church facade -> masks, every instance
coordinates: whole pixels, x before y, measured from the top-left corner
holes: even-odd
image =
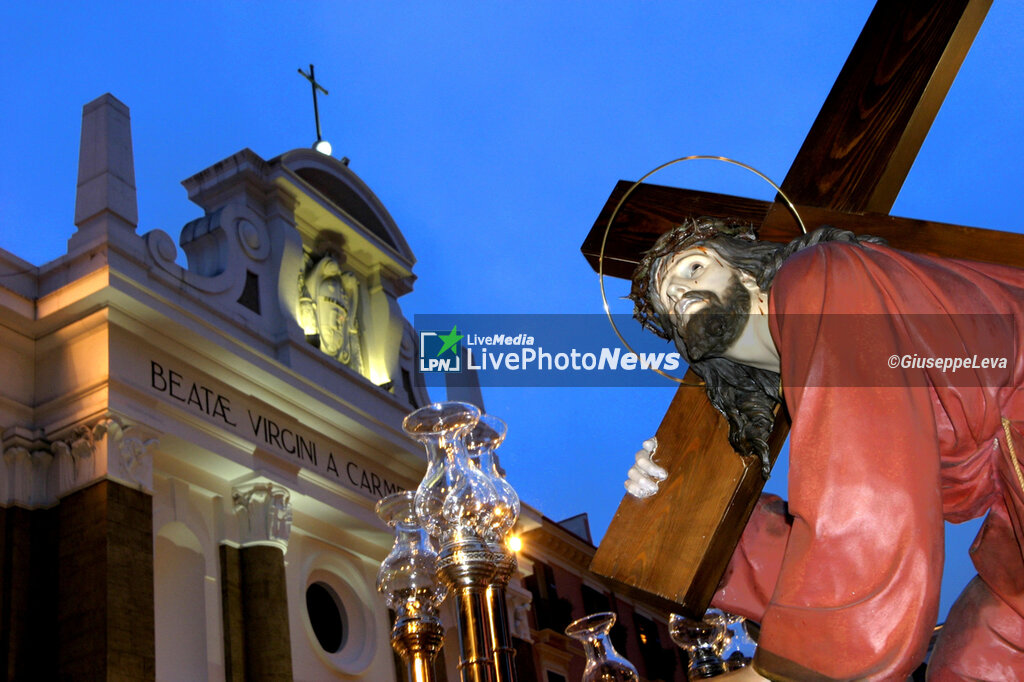
[[[245,149],[182,182],[203,215],[184,226],[177,242],[160,229],[139,234],[128,107],[109,94],[84,106],[74,233],[65,256],[38,267],[0,250],[0,425],[4,458],[0,465],[0,661],[8,679],[209,680],[393,680],[403,675],[389,644],[390,615],[375,587],[376,570],[393,543],[390,531],[374,516],[375,503],[390,492],[415,487],[426,468],[423,451],[400,430],[404,415],[431,400],[415,375],[416,337],[397,301],[412,288],[414,255],[382,203],[345,163],[311,150],[294,150],[268,161]],[[573,535],[525,507],[520,529],[548,539],[532,548],[510,590],[512,628],[528,678],[551,682],[581,667],[580,649],[539,621],[529,602],[548,597],[548,582],[529,581],[535,564],[554,565],[567,586],[586,572],[585,565],[553,556],[581,540],[550,540]],[[457,679],[457,652],[448,647],[439,668],[447,679]],[[590,576],[590,592],[609,590]]]

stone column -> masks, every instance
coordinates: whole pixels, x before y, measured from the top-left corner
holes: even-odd
[[[239,521],[241,548],[221,545],[221,554],[226,676],[228,682],[240,682],[244,680],[292,681],[292,672],[284,557],[290,532],[292,516],[289,491],[268,481],[238,487],[233,490],[234,511]]]
[[[55,544],[55,514],[46,490],[47,471],[52,458],[48,445],[23,430],[15,428],[4,433],[0,471],[0,599],[0,674],[7,679],[51,679],[56,677],[56,665],[49,642],[56,625],[56,597],[55,590],[57,563]]]
[[[118,418],[109,416],[76,428],[68,439],[52,443],[58,465],[59,503],[55,509],[57,558],[56,659],[58,679],[154,680],[155,674],[154,599],[153,584],[152,465],[150,450],[156,441],[140,437],[132,427],[125,427]]]

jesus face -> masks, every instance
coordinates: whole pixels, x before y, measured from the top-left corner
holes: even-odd
[[[656,292],[655,305],[659,313],[669,317],[676,345],[689,361],[698,361],[708,357],[722,356],[734,345],[746,326],[751,308],[751,291],[742,282],[738,270],[727,263],[712,248],[700,246],[667,256],[656,265],[652,289]]]

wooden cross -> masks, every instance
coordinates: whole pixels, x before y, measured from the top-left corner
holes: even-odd
[[[1024,252],[1024,235],[887,216],[926,134],[991,4],[991,0],[938,0],[934,2],[878,1],[781,187],[794,203],[809,229],[823,224],[884,237],[897,249],[1018,266],[1020,253]],[[712,408],[702,388],[680,387],[657,432],[659,461],[670,473],[659,494],[645,500],[625,496],[592,562],[591,569],[624,585],[670,600],[674,609],[699,618],[708,605],[764,483],[756,456],[742,460],[729,446],[727,421]],[[799,234],[799,228],[783,204],[644,184],[633,192],[610,230],[605,250],[604,273],[629,278],[641,254],[652,246],[657,237],[687,219],[704,215],[737,217],[760,225],[759,238],[786,243]],[[619,181],[581,248],[596,271],[601,241],[611,213],[632,182]],[[770,443],[773,463],[788,433],[789,417],[780,412]],[[691,371],[686,378],[699,381]]]
[[[315,118],[317,138],[317,143],[322,140],[320,123],[318,109],[318,104],[317,91],[323,92],[323,94],[328,95],[328,91],[315,81],[314,65],[310,64],[309,74],[307,74],[299,67],[298,72],[311,83]]]

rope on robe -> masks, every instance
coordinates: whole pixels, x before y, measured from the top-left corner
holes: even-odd
[[[1009,419],[1005,417],[1001,417],[1002,426],[1006,437],[1010,460],[1016,473],[1017,478],[1023,494],[1024,492],[1024,475],[1017,459],[1013,442],[1011,431],[1011,423]]]
[[[1010,420],[1002,416],[1002,432],[1007,433],[1007,448],[1010,452],[1010,460],[1014,465],[1014,469],[1017,473],[1017,481],[1021,486],[1021,493],[1024,493],[1024,473],[1021,473],[1021,466],[1017,459],[1017,453],[1014,449],[1014,438],[1010,431]]]

